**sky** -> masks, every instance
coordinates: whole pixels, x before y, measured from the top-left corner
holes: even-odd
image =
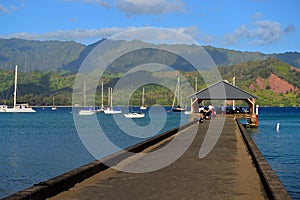
[[[88,45],[104,38],[108,38],[117,33],[131,29],[147,27],[155,27],[172,29],[188,35],[202,45],[210,45],[216,47],[236,50],[267,53],[300,52],[300,0],[294,0],[180,0],[0,0],[0,38],[18,38],[34,40],[49,40],[74,41]]]

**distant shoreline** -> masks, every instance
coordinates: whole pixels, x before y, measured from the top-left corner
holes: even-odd
[[[263,106],[259,105],[259,107],[269,107],[273,108],[278,107],[288,107],[286,108],[291,107],[296,108],[300,107],[300,105],[298,106],[282,106],[276,105],[272,106],[268,105]],[[54,107],[61,108],[79,108],[84,106],[56,106]],[[117,106],[113,106],[116,107],[138,107],[141,105],[115,105]],[[34,108],[51,108],[54,106],[31,106]],[[154,105],[150,106],[147,107],[157,106],[170,107],[171,107],[170,105]],[[87,106],[90,107],[101,107],[99,106]],[[239,107],[248,107],[246,106],[236,106]],[[191,106],[186,106],[189,107]],[[226,106],[229,107],[231,106]]]

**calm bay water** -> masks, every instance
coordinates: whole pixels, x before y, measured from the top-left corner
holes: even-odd
[[[274,107],[270,108],[259,108],[259,127],[256,129],[248,129],[248,131],[262,153],[293,199],[300,199],[300,126],[300,108],[288,107]],[[277,123],[280,123],[278,133],[276,129]]]
[[[53,111],[49,108],[38,108],[36,113],[0,113],[0,120],[1,127],[0,132],[0,198],[31,186],[34,184],[54,177],[95,160],[95,159],[86,149],[78,136],[71,112],[72,108],[60,108],[56,111]],[[146,138],[135,138],[123,133],[114,122],[112,115],[96,114],[101,126],[111,141],[121,147],[126,147],[143,140]],[[180,113],[167,112],[166,123],[158,133],[161,133],[171,129],[177,127],[181,124],[188,122],[188,114],[181,120]],[[135,123],[141,126],[147,126],[151,121],[147,111],[145,119],[134,119]],[[160,113],[154,110],[151,117],[156,118],[160,118]],[[89,116],[81,116],[88,120]],[[124,120],[129,120],[120,115]]]
[[[0,130],[0,198],[31,186],[36,183],[43,181],[95,160],[89,153],[81,142],[76,130],[71,112],[71,108],[60,108],[54,112],[49,108],[39,109],[37,113],[19,113],[15,114],[11,113],[1,113],[0,118],[1,129]],[[255,142],[293,199],[300,199],[300,124],[300,108],[265,108],[261,107],[259,111],[259,129],[248,129]],[[141,138],[134,138],[123,133],[114,122],[112,115],[97,114],[97,116],[103,129],[110,139],[120,146],[123,147],[129,146],[142,140]],[[168,112],[166,123],[160,132],[166,131],[188,121],[187,114],[183,121],[180,121],[180,114]],[[143,119],[138,119],[134,121],[141,126],[147,126],[151,121],[148,115]],[[278,133],[276,130],[276,124],[280,122],[280,129]],[[158,114],[151,117],[159,117],[159,112]]]

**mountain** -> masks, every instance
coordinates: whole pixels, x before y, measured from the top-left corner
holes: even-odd
[[[174,69],[184,71],[192,71],[195,69],[188,62],[179,56],[172,54],[162,50],[165,47],[171,45],[163,44],[155,45],[156,49],[152,48],[139,49],[138,51],[134,51],[126,54],[122,56],[113,62],[108,68],[109,71],[117,73],[120,72],[126,72],[130,67],[134,66],[138,66],[147,63],[158,63],[169,66]],[[247,61],[262,60],[269,58],[276,58],[291,65],[295,67],[300,68],[300,53],[296,52],[287,52],[280,54],[265,54],[258,52],[245,52],[212,47],[213,46],[202,46],[211,57],[217,66],[227,66]],[[201,47],[194,45],[176,44],[178,45],[172,45],[174,49],[178,52],[183,52],[189,55],[196,55],[200,52],[199,49]],[[141,41],[134,40],[136,41],[114,41],[113,45],[116,51],[120,51],[130,45],[134,47],[143,44],[148,44]],[[63,68],[68,70],[77,71],[79,67],[81,62],[77,62],[77,66],[71,63],[63,67]],[[98,45],[93,44],[86,47],[90,50]],[[99,44],[105,40],[96,43]],[[84,59],[78,59],[81,61]]]
[[[62,69],[62,65],[63,66],[79,58],[80,53],[86,49],[86,46],[78,43],[72,42],[50,41],[37,41],[18,39],[0,39],[0,69],[5,70],[13,70],[15,65],[19,65],[20,71],[32,71],[36,70],[43,71],[54,71]]]
[[[241,88],[257,96],[257,103],[262,106],[266,105],[271,106],[300,106],[300,69],[294,67],[275,58],[267,58],[269,59],[258,61],[247,61],[229,66],[219,67],[220,75],[226,80],[231,81],[234,76],[236,77],[236,85]],[[33,71],[31,72],[20,72],[18,82],[18,102],[28,102],[32,105],[52,105],[52,96],[55,96],[56,105],[72,105],[72,96],[73,86],[76,74],[59,74],[59,72],[49,72]],[[158,104],[163,105],[172,105],[173,94],[168,88],[154,84],[144,86],[146,91],[145,98],[148,105]],[[14,71],[8,71],[0,70],[0,104],[5,104],[12,105],[13,101],[14,79]],[[119,73],[117,74],[105,74],[99,82],[96,97],[97,105],[100,105],[100,82],[104,80],[104,92],[107,96],[107,87],[113,87],[124,74]],[[190,83],[190,85],[195,85],[195,77],[198,76],[198,89],[207,87],[204,81],[199,76],[199,72],[181,72]],[[170,77],[176,77],[176,72],[164,71],[166,72],[155,72],[148,74],[153,80],[158,79],[164,79],[164,76]],[[130,102],[134,105],[139,105],[141,97],[141,87],[134,92]],[[116,94],[115,103],[119,105],[119,100],[126,96]],[[105,96],[103,104],[107,105],[107,99]],[[208,72],[203,72],[202,76],[205,76]],[[188,99],[184,99],[188,102]]]
[[[5,70],[12,70],[17,63],[18,63],[20,71],[32,71],[36,70],[43,71],[57,71],[64,70],[76,72],[85,58],[97,45],[101,44],[105,40],[101,40],[91,45],[85,45],[70,41],[71,42],[53,41],[37,41],[18,39],[0,39],[0,69]],[[132,52],[117,59],[110,67],[111,72],[126,72],[130,66],[136,66],[142,63],[155,61],[158,63],[164,64],[183,71],[192,71],[193,67],[183,59],[175,55],[172,55],[162,51],[158,48],[165,45],[157,45],[158,49],[145,49]],[[241,62],[257,60],[264,60],[270,57],[278,59],[300,69],[300,53],[296,52],[287,52],[279,54],[265,54],[258,52],[246,52],[217,48],[210,46],[204,46],[204,48],[213,59],[217,66],[224,66],[233,65]],[[172,46],[180,51],[191,54],[195,53],[198,47],[194,45],[177,44]],[[127,45],[137,45],[144,42],[134,40],[136,41],[117,41],[113,44],[117,51],[127,47]]]
[[[234,76],[236,77],[236,85],[242,88],[251,93],[255,94],[258,98],[258,104],[265,105],[300,106],[300,69],[294,67],[275,58],[269,58],[261,61],[250,61],[244,62],[230,66],[223,67],[219,67],[219,70],[222,75],[223,79],[231,81]]]

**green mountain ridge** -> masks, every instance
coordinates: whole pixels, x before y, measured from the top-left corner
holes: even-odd
[[[219,71],[224,79],[231,81],[234,75],[236,78],[236,85],[241,88],[257,96],[258,98],[257,103],[262,106],[300,106],[300,70],[296,68],[291,67],[291,65],[280,61],[274,58],[269,58],[265,60],[251,61],[244,62],[229,66],[219,67]],[[18,102],[27,102],[35,106],[52,106],[52,97],[55,96],[55,104],[64,106],[72,104],[72,94],[74,81],[77,75],[73,74],[63,74],[54,71],[50,72],[32,71],[34,72],[20,72],[18,80]],[[147,105],[159,104],[162,105],[172,105],[173,93],[168,89],[158,85],[152,84],[145,86],[146,93],[145,97]],[[0,70],[0,104],[5,104],[12,105],[13,99],[14,71]],[[116,83],[124,74],[120,73],[116,74],[104,74],[99,82],[95,102],[100,106],[100,82],[104,81],[104,92],[106,96],[108,86],[113,88]],[[194,71],[188,72],[180,71],[192,85],[195,85],[195,78],[197,75],[198,81],[198,90],[202,89],[207,86],[199,75],[199,73]],[[141,87],[134,92],[130,104],[139,106],[141,98]],[[150,75],[160,79],[165,76],[176,75],[169,72],[156,72]],[[103,104],[107,105],[107,99],[105,96]],[[119,103],[118,98],[114,98],[117,106]],[[205,76],[207,72],[203,72],[201,76]],[[83,102],[77,102],[80,104]]]
[[[27,72],[36,70],[41,71],[54,71],[61,70],[63,66],[75,60],[77,60],[80,54],[87,46],[77,43],[73,42],[51,41],[36,41],[20,39],[0,39],[0,69],[5,70],[13,70],[16,64],[20,66],[20,71],[27,71]]]
[[[274,58],[269,58],[261,61],[249,61],[240,63],[230,66],[223,67],[219,67],[219,70],[223,78],[228,80],[232,80],[232,77],[236,76],[236,85],[249,92],[252,93],[258,97],[257,103],[261,105],[276,106],[300,106],[300,69],[295,68],[288,64],[278,60]]]
[[[57,41],[36,41],[20,39],[0,39],[0,69],[5,70],[12,70],[17,63],[20,67],[20,71],[28,72],[36,70],[41,71],[57,71],[66,70],[75,73],[79,68],[86,56],[98,45],[105,40],[101,40],[91,45],[84,45],[71,41],[67,42]],[[270,57],[276,58],[295,67],[300,68],[300,53],[296,52],[287,52],[279,54],[265,54],[258,52],[246,52],[217,48],[210,46],[205,46],[203,47],[212,58],[217,66],[226,66],[236,64],[242,62],[256,60],[264,60]],[[136,59],[142,56],[150,58],[151,56],[157,60],[183,71],[191,71],[193,70],[189,64],[175,56],[171,56],[166,58],[166,54],[162,54],[156,50],[149,50],[135,52],[133,55]],[[125,56],[120,60],[115,62],[112,67],[113,71],[119,70],[119,72],[124,72],[129,65],[137,65],[140,61],[131,58],[133,56]],[[174,46],[174,48],[193,54],[198,46],[192,45],[187,45],[179,44]],[[136,43],[143,43],[140,41],[120,41],[115,44],[117,48],[124,48],[126,45]]]

